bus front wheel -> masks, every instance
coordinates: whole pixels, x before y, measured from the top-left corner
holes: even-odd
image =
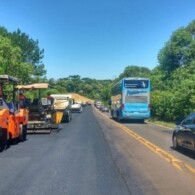
[[[0,152],[1,152],[6,149],[7,145],[7,130],[2,128],[0,128]]]
[[[119,113],[117,113],[117,118],[116,119],[119,123],[121,120],[119,116]]]
[[[113,120],[114,117],[113,110],[111,110],[111,117]]]
[[[141,123],[145,123],[145,120],[144,119],[140,119],[139,122]]]

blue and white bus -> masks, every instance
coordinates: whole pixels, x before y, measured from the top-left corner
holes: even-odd
[[[135,78],[131,77],[129,78],[125,78],[121,80],[112,87],[111,98],[111,113],[112,117],[118,120],[125,119],[138,119],[143,122],[144,122],[144,120],[150,117],[150,80],[147,78]]]

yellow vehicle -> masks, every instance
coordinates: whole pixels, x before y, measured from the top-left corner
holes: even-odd
[[[14,87],[19,81],[20,80],[16,78],[8,75],[0,75],[0,150],[1,152],[7,147],[8,141],[17,140],[21,141],[25,141],[26,139],[27,128],[28,118],[28,111],[26,107],[24,106],[26,102],[19,102],[19,100],[16,96],[16,92]],[[21,108],[20,103],[24,105]],[[4,91],[5,87],[7,89]]]
[[[68,122],[70,122],[72,118],[72,114],[71,107],[73,103],[74,99],[73,101],[72,95],[68,94],[51,94],[51,97],[53,97],[53,105],[54,109],[57,113],[61,112],[63,116],[62,117],[62,122],[70,123]]]
[[[29,120],[27,126],[27,132],[30,133],[52,133],[50,132],[54,129],[59,129],[59,122],[60,124],[62,118],[62,114],[55,111],[53,107],[52,102],[46,97],[41,97],[41,90],[43,89],[47,89],[48,87],[48,83],[33,83],[35,84],[27,85],[18,85],[17,88],[21,90],[29,90],[27,91],[34,90],[38,90],[38,97],[34,98],[32,102],[30,103],[28,107],[29,111]]]

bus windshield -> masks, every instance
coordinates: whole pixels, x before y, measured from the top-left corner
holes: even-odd
[[[124,87],[127,88],[148,88],[149,81],[147,80],[124,80]]]

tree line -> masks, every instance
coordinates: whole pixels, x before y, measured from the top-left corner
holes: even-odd
[[[71,75],[68,77],[56,79],[51,78],[47,79],[46,76],[46,71],[42,62],[44,55],[44,50],[39,48],[38,41],[31,38],[27,34],[22,32],[18,29],[17,31],[10,33],[4,27],[0,27],[0,74],[9,74],[17,77],[21,79],[22,83],[26,84],[34,82],[49,82],[51,93],[69,93],[74,92],[95,100],[101,100],[106,103],[110,100],[111,88],[116,82],[125,77],[143,77],[150,78],[151,82],[151,112],[152,116],[160,120],[169,121],[174,121],[184,117],[195,110],[195,19],[185,27],[182,27],[173,32],[170,38],[160,50],[158,54],[158,64],[155,68],[151,70],[145,67],[136,65],[128,65],[125,69],[115,80],[99,80],[88,78],[82,78],[78,75]]]

